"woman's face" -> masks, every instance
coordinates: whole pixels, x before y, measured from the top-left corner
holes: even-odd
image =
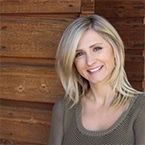
[[[92,30],[87,30],[82,36],[79,42],[78,47],[76,51],[75,62],[74,62],[77,69],[81,76],[88,80],[90,84],[100,84],[104,83],[110,79],[112,73],[115,66],[114,65],[114,55],[113,50],[110,44],[99,35],[96,31]]]

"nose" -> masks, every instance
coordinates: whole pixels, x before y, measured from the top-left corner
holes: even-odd
[[[86,57],[86,61],[87,65],[91,66],[92,65],[95,63],[96,59],[93,55],[89,54],[87,54]]]

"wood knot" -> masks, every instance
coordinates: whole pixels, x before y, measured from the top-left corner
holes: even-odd
[[[19,93],[20,92],[23,92],[24,88],[25,89],[21,84],[18,88]]]
[[[9,114],[10,117],[13,117],[13,113],[11,111]]]
[[[69,4],[69,7],[73,7],[73,5],[71,4]]]
[[[8,27],[6,26],[2,26],[1,29],[4,30]]]
[[[41,84],[41,85],[43,89],[47,89],[47,88],[46,84]]]
[[[2,49],[6,49],[6,46],[1,46],[0,48]]]

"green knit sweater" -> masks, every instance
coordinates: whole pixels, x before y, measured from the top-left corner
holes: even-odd
[[[131,103],[129,107],[119,118],[111,127],[103,131],[91,131],[84,128],[81,121],[81,105],[80,103],[71,109],[69,110],[64,103],[63,98],[60,98],[55,104],[53,109],[52,118],[52,122],[50,132],[49,141],[48,145],[145,145],[145,94],[140,94],[133,98]]]

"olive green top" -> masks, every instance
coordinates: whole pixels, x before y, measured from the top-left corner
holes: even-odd
[[[133,98],[129,107],[119,118],[112,126],[107,129],[103,131],[91,131],[84,128],[81,121],[81,104],[80,102],[75,106],[71,109],[69,109],[69,106],[66,106],[63,98],[60,98],[55,104],[53,110],[52,116],[52,120],[48,145],[145,145],[145,94],[140,94]]]

